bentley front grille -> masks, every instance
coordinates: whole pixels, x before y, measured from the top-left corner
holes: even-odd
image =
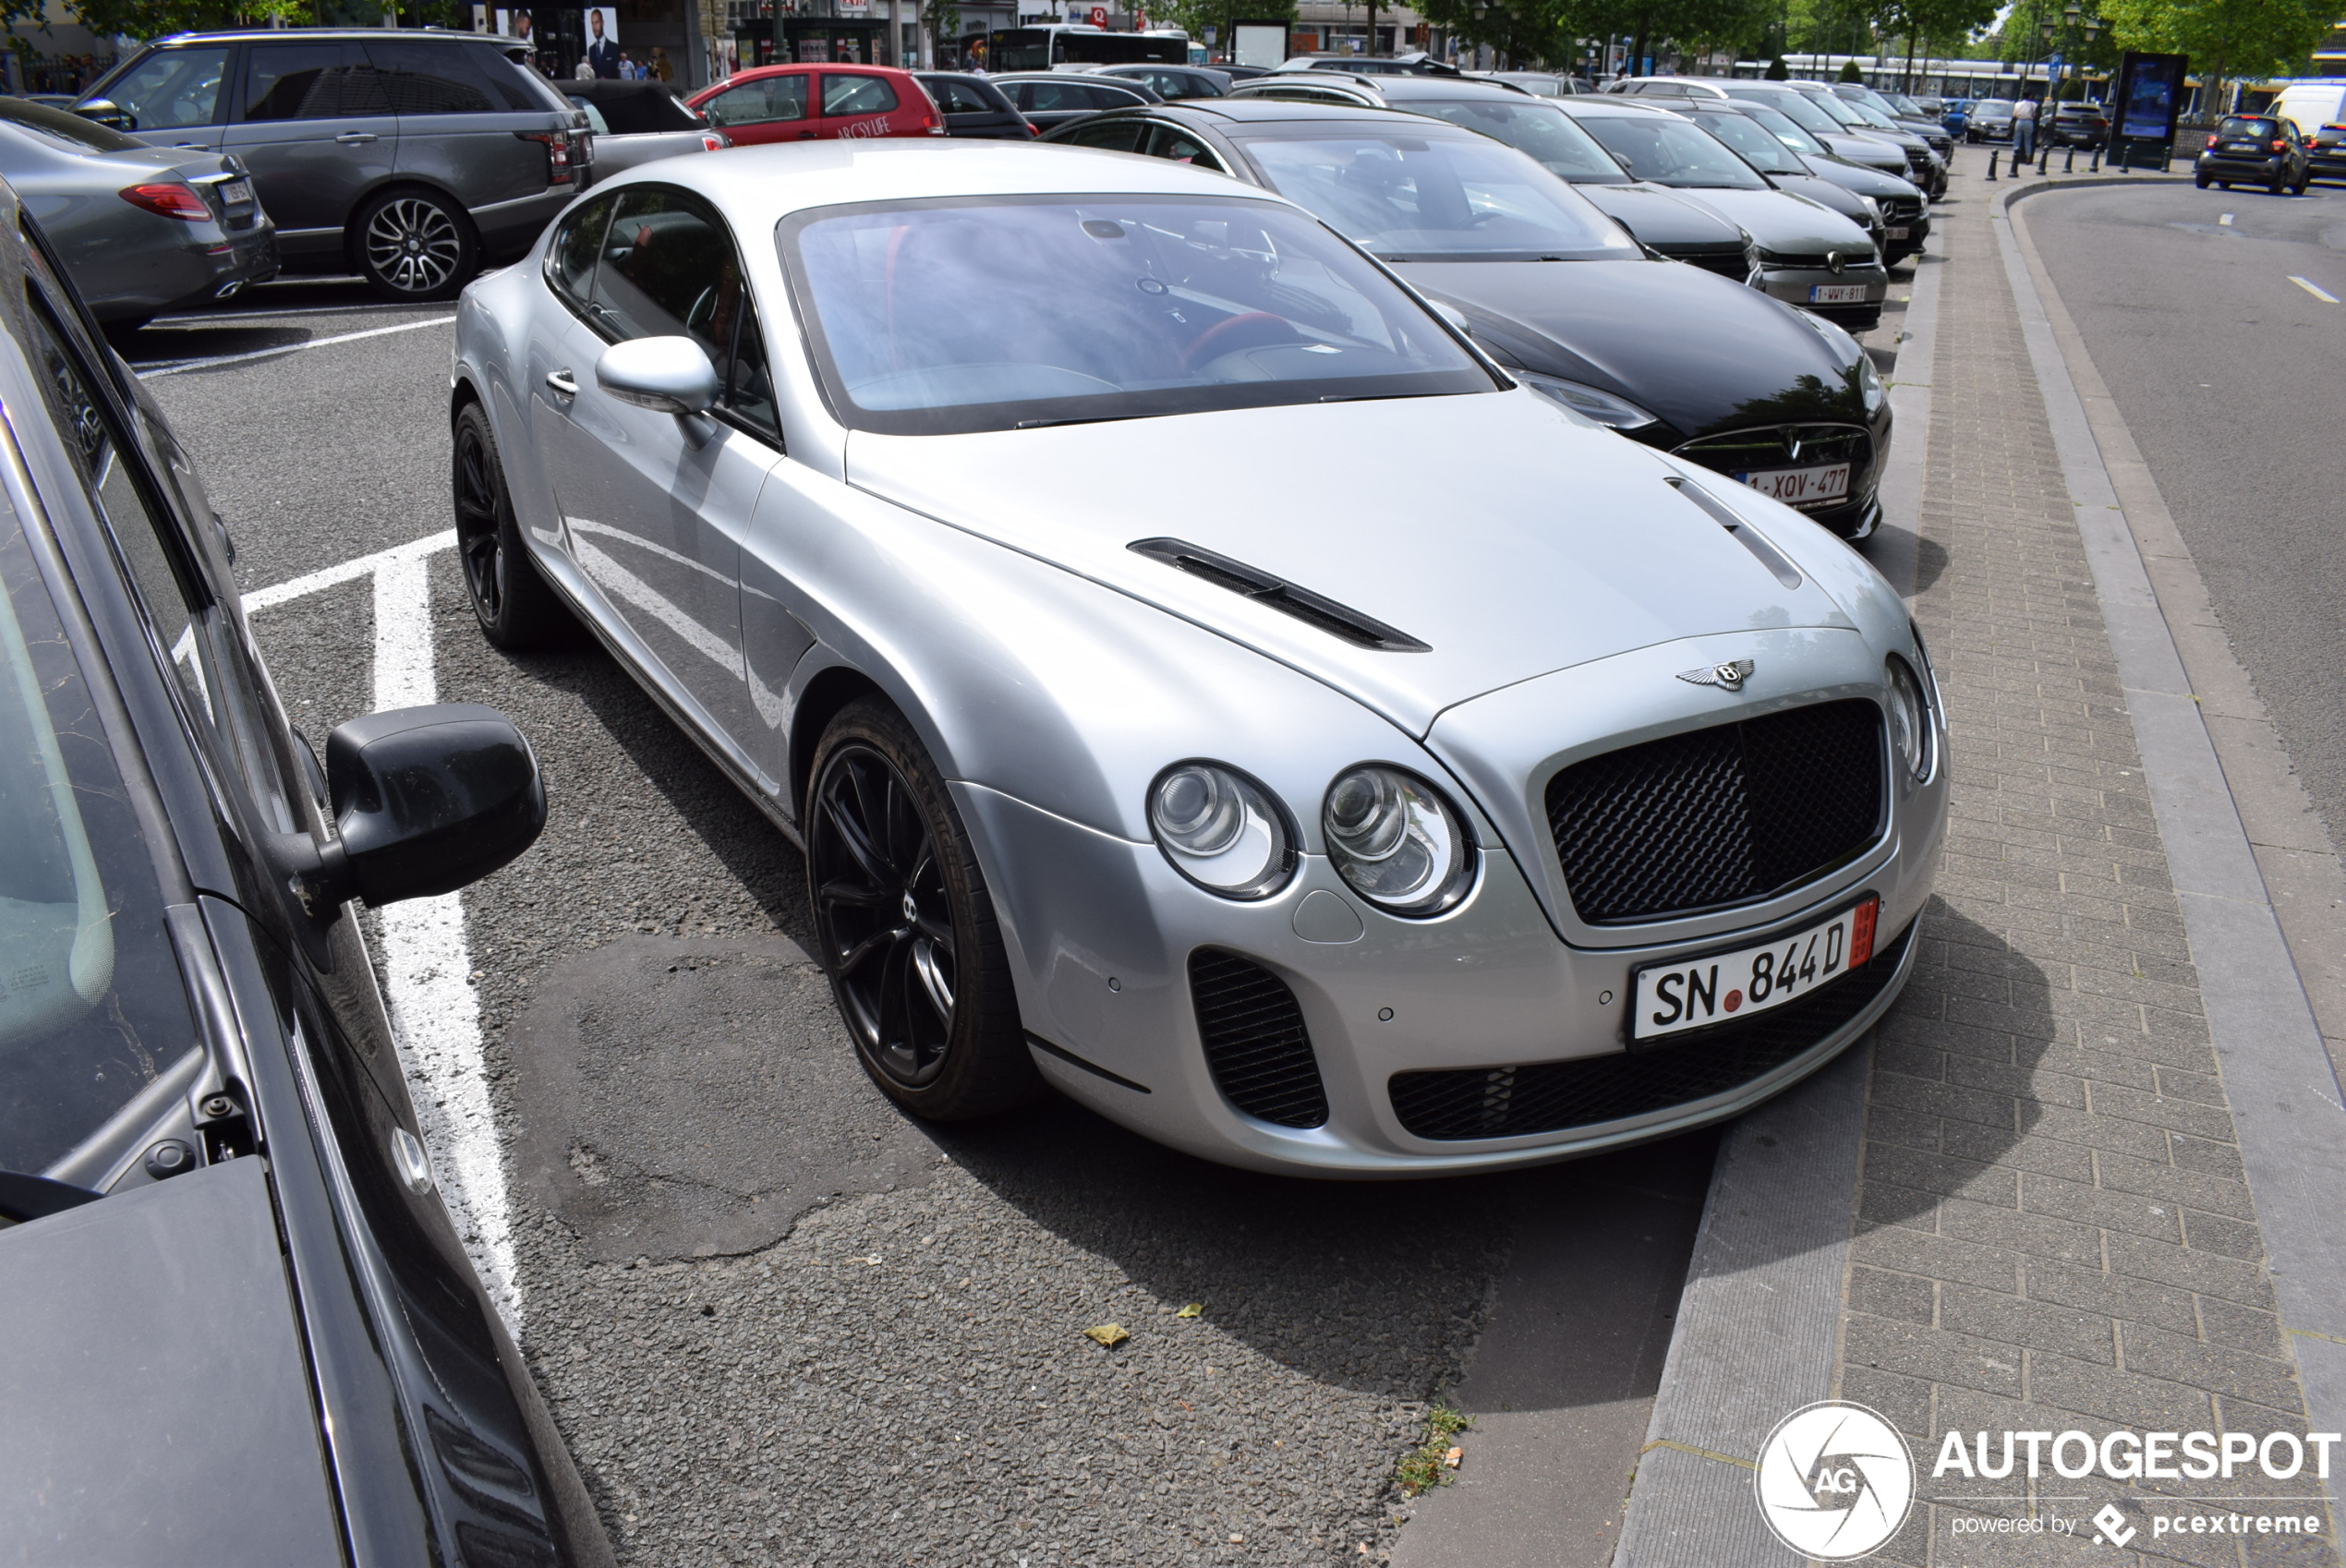
[[[1809,996],[1751,1017],[1676,1036],[1639,1050],[1589,1058],[1498,1067],[1400,1073],[1393,1076],[1388,1089],[1397,1117],[1411,1135],[1431,1140],[1506,1138],[1560,1131],[1645,1116],[1734,1091],[1785,1065],[1832,1035],[1874,1003],[1894,977],[1916,928],[1912,924],[1876,954],[1867,965]]]
[[[1746,474],[1784,469],[1823,467],[1844,463],[1850,465],[1849,481],[1844,493],[1790,504],[1804,512],[1832,512],[1862,499],[1869,488],[1874,464],[1873,437],[1864,428],[1845,425],[1806,424],[1750,428],[1698,439],[1675,449],[1675,455],[1738,480]]]
[[[1571,905],[1584,922],[1596,924],[1660,919],[1771,898],[1846,864],[1879,838],[1883,828],[1886,760],[1881,710],[1863,698],[1816,704],[1665,737],[1583,760],[1558,772],[1547,785],[1545,803]]]
[[[1193,1004],[1209,1069],[1223,1094],[1241,1112],[1266,1121],[1300,1128],[1323,1126],[1328,1118],[1328,1106],[1300,1007],[1288,985],[1271,971],[1238,955],[1203,948],[1191,956],[1189,968]]]

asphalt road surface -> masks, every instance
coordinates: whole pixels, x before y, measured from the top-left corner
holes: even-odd
[[[455,1195],[502,1238],[525,1345],[626,1562],[1001,1564],[1377,1562],[1394,1543],[1397,1463],[1422,1439],[1426,1403],[1466,1380],[1527,1406],[1594,1411],[1557,1508],[1590,1526],[1570,1563],[1605,1563],[1711,1169],[1708,1136],[1502,1178],[1392,1184],[1312,1183],[1235,1173],[1160,1150],[1059,1101],[989,1125],[939,1132],[898,1116],[856,1069],[821,980],[795,944],[806,932],[799,856],[598,650],[506,657],[472,626],[451,549],[425,554],[409,672],[441,698],[501,706],[532,736],[550,782],[551,823],[528,856],[462,896],[459,974],[480,1016],[473,1078],[422,1075],[427,1124],[451,1123],[475,1084],[494,1179]],[[263,286],[226,308],[161,321],[123,343],[169,412],[236,536],[245,588],[265,589],[448,529],[447,309],[381,308],[347,282]],[[397,685],[385,670],[374,576],[356,575],[256,609],[255,630],[289,708],[314,741]],[[1477,1336],[1494,1299],[1536,1290],[1537,1366],[1473,1365]],[[465,1178],[461,1151],[434,1147],[445,1188]],[[1106,1350],[1080,1332],[1110,1321],[1131,1337]]]
[[[2055,283],[2195,560],[2219,621],[2276,722],[2290,756],[2335,840],[2346,826],[2346,705],[2340,696],[2346,662],[2346,529],[2339,526],[2341,428],[2328,407],[2346,361],[2346,190],[2316,185],[2305,198],[2272,197],[2261,187],[2100,187],[2029,198],[2026,223]]]

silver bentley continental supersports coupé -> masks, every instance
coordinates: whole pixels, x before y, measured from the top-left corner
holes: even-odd
[[[913,1114],[949,1120],[1003,1108],[1049,1084],[1155,1139],[1232,1164],[1356,1176],[1491,1169],[1583,1153],[1730,1116],[1815,1071],[1888,1007],[1911,967],[1945,819],[1945,722],[1927,656],[1897,596],[1855,550],[1760,491],[1626,440],[1518,385],[1390,273],[1300,209],[1261,190],[1166,161],[1037,145],[870,140],[742,150],[643,167],[573,204],[526,260],[465,293],[453,372],[454,505],[470,597],[491,642],[520,647],[584,623],[805,852],[816,942],[855,1048],[877,1084]],[[1476,220],[1500,231],[1523,221],[1493,189]]]

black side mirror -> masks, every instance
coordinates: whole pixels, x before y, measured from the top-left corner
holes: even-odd
[[[325,771],[331,809],[341,838],[296,873],[296,886],[310,912],[329,920],[344,901],[354,897],[371,906],[453,892],[510,863],[534,842],[547,820],[546,794],[534,755],[519,730],[500,711],[476,704],[448,704],[373,713],[340,726],[327,737]]]
[[[136,128],[135,120],[112,101],[104,99],[91,99],[74,105],[73,112],[81,116],[117,130],[127,132]]]

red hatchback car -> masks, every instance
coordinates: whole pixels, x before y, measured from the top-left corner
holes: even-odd
[[[944,136],[947,130],[941,115],[923,86],[907,71],[877,65],[790,64],[747,69],[685,100],[737,145],[837,138]]]

